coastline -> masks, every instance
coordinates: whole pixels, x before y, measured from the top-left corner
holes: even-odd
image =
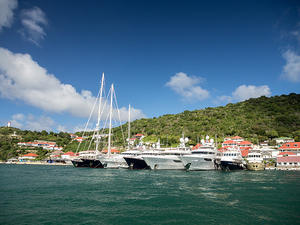
[[[72,164],[60,163],[50,163],[39,161],[35,162],[8,162],[10,163],[6,162],[0,162],[0,164],[4,164],[11,165],[9,164],[20,165],[42,165],[57,166],[73,166]]]

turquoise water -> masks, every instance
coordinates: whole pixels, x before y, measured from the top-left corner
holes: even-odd
[[[243,171],[232,172],[210,171],[195,172],[175,171],[143,171],[77,168],[69,166],[12,165],[0,165],[0,224],[153,224],[295,224],[300,223],[300,172],[290,171],[261,171],[257,172]]]

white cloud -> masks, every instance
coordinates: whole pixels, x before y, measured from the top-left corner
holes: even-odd
[[[0,31],[1,31],[3,27],[10,27],[12,23],[13,19],[13,11],[16,7],[17,8],[18,3],[17,0],[0,0]]]
[[[93,107],[96,98],[89,90],[83,90],[79,94],[72,85],[61,83],[53,74],[49,74],[45,68],[41,67],[38,63],[33,60],[29,54],[15,54],[4,48],[0,48],[0,96],[7,99],[24,101],[26,103],[49,112],[60,113],[68,112],[72,115],[82,117],[88,117]],[[132,107],[131,114],[132,121],[146,116],[140,110]],[[125,108],[121,108],[121,118],[125,121],[127,121],[128,115],[128,110]],[[103,110],[104,114],[103,118],[106,118],[108,111],[108,103]],[[114,118],[118,119],[117,114],[114,109]]]
[[[35,8],[23,10],[21,14],[21,22],[24,28],[21,30],[21,34],[28,40],[37,45],[39,45],[40,40],[44,39],[46,35],[44,28],[48,23],[45,13],[39,8],[37,7],[33,7]]]
[[[200,87],[199,84],[204,79],[200,77],[190,76],[182,72],[179,72],[170,78],[170,79],[166,84],[166,86],[170,87],[171,89],[180,95],[186,100],[190,101],[197,100],[203,100],[209,97],[209,92],[206,90]]]
[[[257,98],[261,96],[269,96],[271,95],[271,91],[269,87],[266,85],[259,86],[249,85],[240,85],[232,94],[232,96],[221,96],[217,99],[222,102],[242,101],[246,100],[250,98]]]
[[[282,78],[286,79],[292,82],[300,82],[300,56],[298,55],[294,52],[290,50],[287,50],[287,51],[283,53],[283,57],[286,61],[286,63],[284,67],[283,68]]]
[[[48,131],[53,130],[53,125],[54,127],[55,123],[50,117],[44,116],[36,117],[31,114],[25,115],[20,113],[12,116],[12,126],[15,127],[28,130],[35,130],[37,131],[46,130]]]

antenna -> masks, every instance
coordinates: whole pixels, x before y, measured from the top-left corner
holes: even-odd
[[[113,103],[112,105],[113,101],[114,86],[112,83],[111,88],[111,97],[110,106],[109,121],[109,129],[108,144],[108,157],[110,157],[111,153],[111,137],[112,121],[112,111]]]
[[[98,116],[96,128],[97,132],[96,143],[96,154],[98,153],[99,143],[99,137],[100,133],[99,135],[100,126],[101,110],[102,100],[102,96],[104,81],[104,73],[103,71],[102,76],[101,85],[99,99],[98,115]]]
[[[130,132],[130,120],[131,114],[130,116],[131,108],[130,104],[129,103],[129,108],[128,113],[129,111],[128,116],[128,150],[130,150],[130,135],[131,137]]]

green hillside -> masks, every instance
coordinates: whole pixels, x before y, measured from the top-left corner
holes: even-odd
[[[133,134],[138,133],[142,133],[148,137],[148,140],[155,140],[159,137],[162,143],[175,144],[183,133],[191,139],[190,144],[194,144],[202,137],[207,134],[213,137],[217,136],[220,142],[226,136],[238,135],[243,137],[256,143],[260,141],[282,136],[293,137],[300,142],[300,94],[292,94],[269,97],[262,97],[248,100],[234,104],[228,104],[223,107],[208,108],[201,110],[189,111],[185,111],[179,114],[169,115],[164,115],[157,118],[137,120],[131,123],[131,130]],[[115,132],[120,133],[118,127]],[[127,126],[126,123],[123,128]]]
[[[223,107],[208,108],[201,110],[189,111],[185,111],[179,114],[169,115],[164,115],[157,118],[137,120],[131,123],[131,134],[142,133],[146,136],[143,140],[145,142],[156,142],[159,138],[163,146],[177,146],[182,133],[190,139],[189,145],[193,145],[206,135],[213,137],[217,136],[218,142],[222,141],[224,137],[236,135],[241,136],[254,143],[282,136],[293,137],[296,141],[300,141],[300,94],[293,93],[288,95],[274,96],[269,98],[263,97],[252,99],[234,104],[229,104]],[[24,153],[24,148],[20,148],[16,144],[21,140],[26,142],[36,140],[56,141],[59,146],[63,146],[65,151],[76,151],[78,144],[77,142],[71,142],[70,134],[61,132],[59,133],[40,131],[42,132],[22,130],[15,128],[0,127],[0,160],[4,160]],[[121,147],[126,145],[122,136],[121,127],[117,127],[113,129],[113,146],[117,146]],[[90,137],[82,144],[80,150],[84,150],[85,143],[90,141],[92,133],[89,133]],[[122,126],[124,135],[127,135],[127,123]],[[15,132],[20,138],[10,137]],[[83,134],[78,131],[76,134],[80,136]],[[41,156],[47,153],[40,151]]]

